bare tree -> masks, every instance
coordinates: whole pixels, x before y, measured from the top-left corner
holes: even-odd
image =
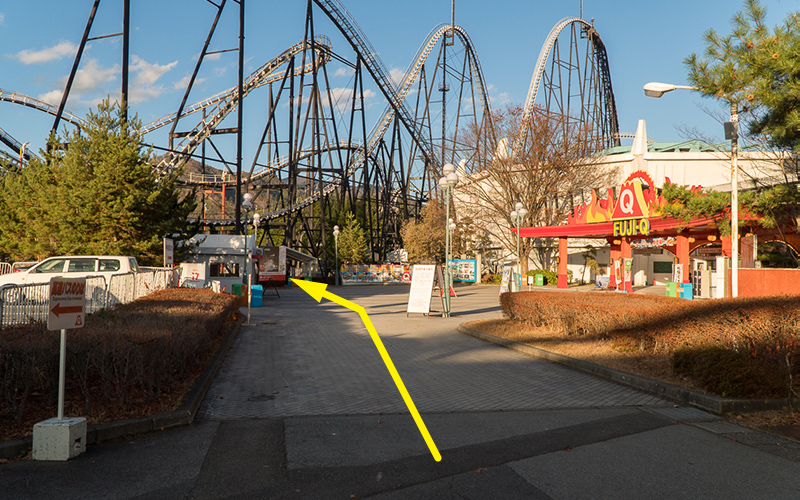
[[[494,133],[478,133],[473,131],[470,138],[474,148],[473,156],[461,165],[461,183],[456,187],[455,203],[459,217],[469,217],[478,231],[498,242],[511,254],[516,255],[517,237],[509,228],[515,227],[510,214],[517,202],[521,202],[528,211],[520,227],[554,225],[564,222],[566,217],[591,189],[604,188],[611,184],[614,172],[599,166],[593,155],[597,150],[596,136],[589,130],[582,129],[563,116],[536,109],[526,123],[521,123],[522,108],[517,105],[495,112],[493,118]],[[531,238],[521,238],[520,243],[523,275],[527,270],[529,257],[533,248],[544,249],[534,255],[534,261],[540,268],[546,268],[550,255],[548,242],[538,242]],[[516,151],[509,150],[510,144],[518,144]],[[501,138],[495,142],[491,137]]]

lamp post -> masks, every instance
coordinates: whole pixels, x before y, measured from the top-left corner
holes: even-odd
[[[248,254],[248,273],[253,270],[252,260],[253,250],[258,240],[257,237],[258,228],[260,221],[260,214],[256,212],[253,216],[253,236],[252,245],[246,245]],[[247,303],[248,309],[247,316],[248,320],[246,324],[250,325],[252,294],[251,279],[248,277],[248,284]]]
[[[520,239],[519,230],[521,224],[524,220],[528,212],[520,201],[515,204],[515,210],[511,211],[510,214],[512,221],[516,227],[517,257],[517,274],[521,276],[521,262]]]
[[[338,253],[338,237],[340,233],[339,226],[335,225],[333,229],[333,233],[335,244],[335,285],[339,287],[339,276]]]
[[[242,293],[247,293],[248,315],[248,319],[247,324],[250,325],[250,309],[249,270],[248,268],[250,255],[246,227],[249,211],[253,208],[252,199],[252,193],[247,193],[243,196],[243,200],[241,205],[245,212],[243,228],[245,226],[244,242],[245,246],[244,257],[244,271],[242,275],[243,282],[242,283]]]
[[[454,165],[448,163],[443,166],[444,176],[439,179],[438,183],[444,194],[446,210],[445,227],[446,232],[445,265],[444,276],[443,307],[443,317],[450,317],[450,287],[452,282],[450,275],[450,223],[449,208],[450,198],[455,187],[459,183],[459,178]]]
[[[730,98],[730,121],[732,125],[731,140],[731,243],[731,290],[733,298],[738,296],[739,238],[738,217],[738,104]],[[644,85],[645,94],[649,97],[659,98],[665,93],[677,89],[700,90],[696,87],[668,84],[656,82],[651,82]]]

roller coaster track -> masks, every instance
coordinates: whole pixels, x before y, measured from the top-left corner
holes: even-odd
[[[355,153],[345,171],[339,178],[329,181],[319,190],[289,207],[261,215],[266,220],[273,219],[305,208],[336,189],[341,183],[343,179],[348,177],[364,163],[365,157],[371,157],[396,115],[396,107],[390,103],[370,133],[366,149],[359,144],[342,141],[338,144],[324,145],[320,151],[302,151],[294,154],[294,159],[306,159],[317,154],[338,150],[351,150]],[[457,25],[443,24],[434,28],[429,34],[409,66],[399,89],[395,94],[397,103],[404,104],[405,99],[415,84],[422,68],[434,47],[447,32],[452,31],[458,36],[467,51],[472,72],[477,76],[479,100],[485,114],[491,112],[480,62],[474,52],[472,43],[465,29]],[[255,181],[274,174],[289,164],[289,155],[276,162],[272,162],[269,167],[249,177],[247,181]],[[230,97],[236,90],[232,89],[207,99],[189,108],[187,114]],[[192,176],[189,183],[222,185],[233,185],[235,180],[221,179],[217,176],[205,177]],[[174,119],[174,114],[152,123],[163,125]],[[153,124],[142,128],[142,134],[154,128]]]
[[[58,112],[58,108],[48,103],[17,92],[0,89],[0,101],[4,101],[22,105],[48,113],[55,116]],[[73,114],[65,110],[62,115],[62,119],[74,125],[79,126],[85,125],[85,121]]]
[[[447,32],[452,31],[458,35],[467,51],[472,71],[478,78],[479,100],[485,114],[491,113],[482,71],[471,41],[465,30],[457,25],[443,24],[434,28],[423,43],[406,71],[404,78],[396,94],[397,102],[403,105],[407,96],[418,78],[420,71],[434,47]],[[342,176],[328,183],[325,187],[291,207],[278,211],[269,213],[262,216],[267,220],[279,217],[306,207],[335,190],[341,183],[343,179],[348,177],[364,163],[365,157],[372,157],[374,152],[396,115],[396,107],[390,104],[384,112],[382,119],[378,121],[370,133],[366,148],[344,142],[324,150],[329,151],[336,149],[350,149],[356,152]],[[270,169],[253,176],[249,180],[255,180],[270,174],[287,165],[289,160],[286,156],[277,166],[273,165]],[[317,153],[312,151],[300,152],[304,159]]]
[[[609,129],[606,133],[614,137],[619,131],[616,107],[611,84],[607,55],[604,44],[592,25],[585,20],[580,18],[569,17],[561,20],[552,28],[540,51],[533,74],[520,123],[524,124],[531,118],[541,82],[545,71],[545,67],[556,40],[563,29],[574,23],[581,25],[587,32],[593,44],[594,52],[600,66],[601,80],[603,84],[603,94],[607,113],[610,117]],[[523,134],[518,133],[512,148],[512,153],[520,150]]]
[[[324,37],[321,41],[327,41],[327,45],[318,41],[312,44],[307,41],[297,43],[264,65],[246,79],[243,85],[243,96],[238,96],[238,89],[219,94],[220,98],[199,108],[214,106],[210,115],[199,122],[192,132],[182,138],[177,147],[179,151],[172,151],[164,155],[156,166],[156,170],[163,174],[169,175],[178,170],[189,160],[191,154],[211,133],[237,106],[240,100],[253,90],[268,83],[269,77],[278,78],[273,72],[288,62],[296,55],[310,48],[319,51],[319,63],[326,63],[330,57],[330,42]],[[296,72],[304,72],[307,68],[300,68]]]
[[[460,25],[442,24],[432,30],[407,69],[402,83],[397,94],[398,99],[403,103],[415,83],[423,66],[431,52],[442,36],[451,31],[458,35],[467,51],[472,71],[478,78],[478,84],[479,100],[485,115],[490,114],[490,106],[480,63],[474,51],[473,45],[466,31]],[[370,140],[367,147],[367,151],[372,151],[380,138],[388,128],[395,115],[394,110],[391,106],[387,106],[382,119],[377,122],[370,135]]]
[[[273,59],[251,74],[245,82],[246,94],[262,86],[281,80],[286,76],[285,71],[279,72],[273,72],[277,69],[273,64]],[[187,107],[181,115],[182,118],[222,102],[234,98],[237,91],[236,86],[214,95]],[[172,113],[155,120],[141,127],[139,131],[139,135],[144,135],[169,124],[176,120],[177,113]],[[318,34],[316,46],[327,48],[321,51],[315,66],[329,62],[331,44],[329,38]],[[314,63],[308,63],[305,67],[296,69],[292,76],[296,76],[302,73],[307,73],[313,70]],[[292,56],[297,53],[297,47],[301,47],[300,52],[309,46],[299,42],[283,53],[292,52]]]
[[[18,154],[23,151],[23,148],[25,148],[22,154],[25,159],[29,160],[33,158],[38,158],[35,154],[14,138],[4,130],[0,127],[0,141]],[[14,160],[16,164],[19,160]]]
[[[326,14],[350,43],[352,48],[356,52],[394,112],[409,131],[413,139],[420,148],[428,165],[434,165],[438,163],[434,154],[432,145],[428,142],[401,98],[396,91],[394,84],[388,76],[388,72],[380,59],[378,54],[354,19],[339,0],[314,0],[315,4]]]

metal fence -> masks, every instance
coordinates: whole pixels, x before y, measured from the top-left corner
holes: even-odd
[[[86,304],[85,309],[87,315],[105,308],[111,308],[119,304],[131,302],[158,290],[179,286],[180,268],[140,268],[139,273],[132,273],[113,275],[107,281],[103,276],[87,277],[85,293]],[[28,323],[32,321],[47,321],[49,301],[49,283],[24,285],[7,285],[0,288],[0,326]]]

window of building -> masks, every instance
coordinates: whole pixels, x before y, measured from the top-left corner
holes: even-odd
[[[209,273],[210,277],[217,277],[221,278],[232,277],[240,277],[240,263],[210,263],[209,266]]]
[[[653,270],[654,274],[672,274],[673,270],[673,263],[668,261],[654,261],[653,264]]]

